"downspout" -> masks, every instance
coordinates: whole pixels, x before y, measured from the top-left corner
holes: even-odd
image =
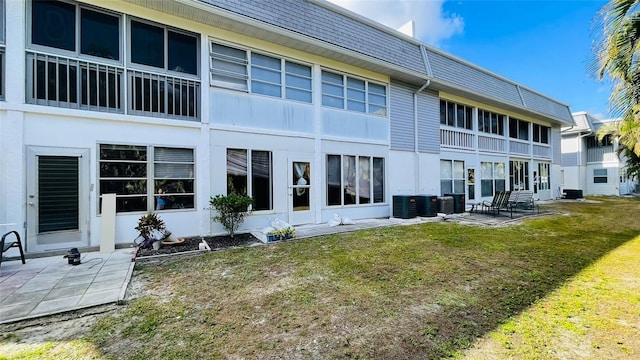
[[[418,124],[419,120],[418,113],[418,94],[420,93],[430,85],[432,76],[433,76],[432,71],[427,54],[426,49],[424,45],[420,45],[420,49],[425,67],[425,71],[428,77],[425,83],[413,94],[414,99],[414,165],[415,187],[416,195],[419,190],[420,182],[420,161],[418,145],[419,144],[418,129]]]

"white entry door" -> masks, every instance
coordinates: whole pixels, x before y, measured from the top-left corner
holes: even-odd
[[[288,160],[288,176],[289,212],[289,224],[294,225],[313,223],[315,214],[313,200],[313,187],[311,186],[312,162],[310,159],[297,158]]]
[[[27,236],[26,247],[29,252],[66,249],[88,245],[89,180],[89,149],[52,148],[30,147],[27,150]]]

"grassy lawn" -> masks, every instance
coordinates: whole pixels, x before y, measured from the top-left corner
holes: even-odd
[[[328,358],[431,359],[446,357],[473,359],[615,359],[640,357],[640,199],[595,198],[588,202],[545,205],[553,214],[502,227],[482,227],[438,222],[383,228],[220,252],[162,263],[137,265],[134,277],[145,284],[145,295],[100,318],[83,336],[32,343],[13,333],[1,335],[0,358],[133,358],[137,359],[266,358]]]

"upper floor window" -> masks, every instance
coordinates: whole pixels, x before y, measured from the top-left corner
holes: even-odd
[[[0,0],[0,44],[5,44],[5,25],[6,21],[5,8],[5,0]]]
[[[545,126],[536,124],[533,124],[533,142],[547,144],[549,143],[549,135],[550,127]]]
[[[504,135],[504,129],[505,115],[503,115],[492,112],[486,110],[478,109],[478,131],[493,134],[500,135]]]
[[[312,99],[312,72],[310,66],[279,58],[246,50],[215,43],[211,43],[210,63],[211,85],[237,90],[248,91],[252,93],[311,103]]]
[[[608,183],[608,174],[607,169],[593,169],[593,183],[600,184],[604,183]]]
[[[131,30],[130,53],[131,63],[143,65],[170,71],[198,75],[198,68],[199,48],[197,35],[167,28],[167,27],[136,20],[131,20],[130,24]]]
[[[514,118],[509,118],[509,137],[511,138],[523,140],[529,140],[529,123],[525,121]]]
[[[365,80],[323,70],[322,73],[322,105],[346,110],[383,116],[387,116],[387,103],[386,86],[378,84]]]
[[[114,14],[60,1],[50,1],[34,0],[31,4],[31,45],[43,46],[73,53],[77,55],[85,55],[120,61],[120,28],[120,16]]]
[[[473,127],[472,122],[472,107],[444,100],[440,100],[440,124],[449,126],[472,130]]]
[[[590,136],[586,138],[587,149],[588,148],[594,148],[610,146],[613,144],[611,135],[606,135],[600,140],[599,141],[597,136]]]

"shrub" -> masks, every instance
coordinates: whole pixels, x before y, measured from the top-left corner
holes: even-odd
[[[211,218],[222,224],[232,238],[235,236],[235,232],[239,226],[244,221],[244,217],[250,212],[248,207],[253,204],[253,199],[248,196],[235,193],[232,193],[226,196],[220,194],[210,198],[210,205],[217,210],[217,214]]]

